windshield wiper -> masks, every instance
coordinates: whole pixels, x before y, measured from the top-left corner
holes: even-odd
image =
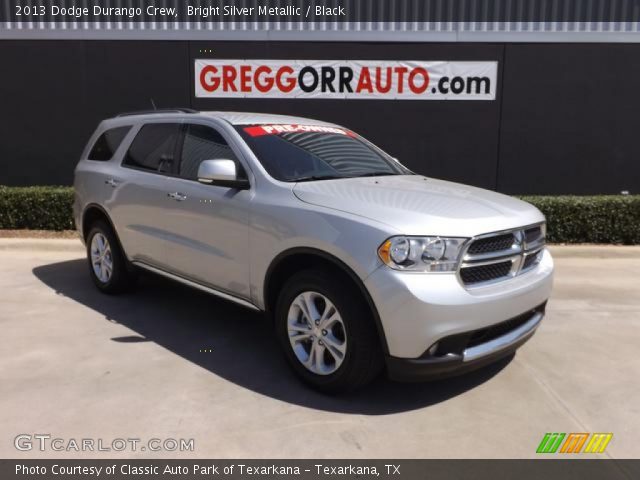
[[[357,175],[313,175],[301,177],[290,180],[292,182],[301,182],[321,180],[337,179],[358,178],[368,177],[383,176],[392,176],[403,175],[402,173],[386,172],[371,172]]]
[[[332,175],[309,175],[311,176],[306,176],[292,179],[291,182],[303,182],[321,180],[337,179],[344,178],[351,178],[346,176]]]
[[[369,172],[371,173],[366,173],[352,176],[351,178],[374,177],[377,176],[393,176],[402,175],[401,173],[385,172]]]

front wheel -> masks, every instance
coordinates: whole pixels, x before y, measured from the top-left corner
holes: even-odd
[[[340,277],[336,278],[326,271],[310,270],[293,275],[285,284],[280,293],[276,310],[276,331],[287,358],[296,373],[309,385],[319,390],[332,393],[356,389],[371,381],[382,369],[382,353],[371,313],[360,292],[349,282]]]

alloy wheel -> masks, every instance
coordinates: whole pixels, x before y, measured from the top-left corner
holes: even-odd
[[[347,341],[345,325],[340,313],[332,302],[323,294],[311,291],[306,291],[298,295],[291,303],[287,317],[287,325],[290,344],[297,358],[309,371],[319,375],[329,375],[338,370],[344,361],[347,350]]]
[[[106,237],[101,233],[97,233],[92,237],[90,250],[92,267],[95,275],[99,281],[105,284],[109,282],[113,272],[113,259],[110,245]]]

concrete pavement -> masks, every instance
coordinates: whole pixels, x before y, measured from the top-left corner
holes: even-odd
[[[80,245],[76,240],[37,241],[0,239],[0,458],[80,457],[267,458],[532,458],[545,432],[614,432],[606,455],[618,458],[640,458],[640,247],[553,247],[557,268],[556,285],[545,321],[531,341],[512,359],[461,378],[423,384],[397,384],[381,379],[363,391],[344,397],[331,398],[309,391],[293,377],[282,358],[267,322],[258,315],[207,295],[155,277],[145,277],[135,293],[111,298],[98,293],[91,283]],[[107,443],[116,438],[194,438],[194,452],[62,452],[16,451],[13,440],[18,434],[48,433],[64,439],[101,438]]]

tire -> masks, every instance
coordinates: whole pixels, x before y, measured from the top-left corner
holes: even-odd
[[[338,393],[358,389],[373,380],[383,369],[383,354],[371,312],[361,293],[349,281],[323,270],[307,270],[293,275],[283,286],[279,294],[274,317],[276,333],[289,363],[297,375],[309,386],[324,393]],[[307,322],[308,315],[316,317],[312,323]]]
[[[90,275],[97,288],[104,293],[109,294],[121,293],[130,289],[134,285],[137,276],[128,261],[112,228],[104,220],[99,220],[92,224],[86,239],[87,257]]]

